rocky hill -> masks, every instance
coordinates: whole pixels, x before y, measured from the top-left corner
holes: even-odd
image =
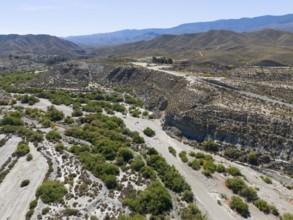
[[[45,35],[0,35],[0,49],[1,47],[0,56],[18,55],[16,56],[30,55],[53,56],[55,55],[58,56],[80,56],[85,53],[79,46],[73,43],[53,36]]]
[[[261,31],[249,33],[239,33],[221,30],[195,34],[175,35],[162,35],[152,40],[133,43],[112,47],[98,49],[94,52],[98,56],[104,57],[121,56],[137,57],[154,56],[169,56],[176,59],[188,59],[195,60],[198,62],[211,62],[229,65],[234,64],[255,64],[264,60],[269,60],[283,64],[292,64],[292,59],[293,55],[292,51],[293,39],[293,34],[288,32],[284,32],[266,29]]]

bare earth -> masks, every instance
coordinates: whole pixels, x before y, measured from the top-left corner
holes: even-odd
[[[15,136],[11,136],[13,137],[11,138],[7,141],[5,145],[0,148],[0,166],[2,166],[5,162],[12,154],[15,151],[16,147],[21,140],[21,138]],[[2,136],[1,138],[3,138]]]
[[[37,188],[42,182],[45,176],[48,166],[45,158],[30,144],[30,152],[33,156],[33,160],[28,162],[25,157],[20,158],[14,167],[6,177],[0,186],[0,220],[16,220],[25,219],[26,212],[29,210],[29,203],[35,199],[35,193]],[[21,182],[26,179],[30,180],[30,183],[27,187],[20,188]]]

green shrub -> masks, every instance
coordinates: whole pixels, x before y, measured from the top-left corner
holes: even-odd
[[[79,117],[83,115],[83,112],[79,109],[74,109],[72,113],[72,117]]]
[[[211,170],[203,170],[202,173],[204,175],[207,177],[212,177],[212,173]]]
[[[132,169],[136,171],[140,171],[145,165],[145,164],[141,157],[136,157],[131,163],[130,165]]]
[[[76,209],[67,208],[62,211],[62,212],[64,216],[78,216],[80,212],[78,211],[80,210]]]
[[[20,119],[22,118],[10,116],[6,116],[1,120],[0,121],[0,125],[5,126],[3,125],[18,126],[23,126],[24,124],[24,122]]]
[[[233,176],[241,176],[242,175],[240,171],[237,167],[231,166],[229,166],[227,170],[228,173]]]
[[[48,212],[49,214],[50,208],[48,207],[44,208],[42,210],[42,215],[46,215]]]
[[[270,212],[270,208],[269,204],[265,201],[261,199],[257,199],[259,200],[255,200],[253,203],[259,210],[267,214],[271,213]]]
[[[171,146],[169,146],[168,149],[171,154],[175,157],[176,157],[176,153],[177,153],[175,149]]]
[[[47,112],[46,112],[45,116],[52,121],[61,121],[64,117],[64,116],[63,112],[57,110],[54,106],[51,106],[47,108]]]
[[[26,214],[26,220],[31,219],[32,215],[33,217],[34,212],[33,208],[32,210],[29,210]]]
[[[149,137],[151,137],[155,136],[155,130],[154,132],[151,128],[147,127],[147,128],[143,130],[144,134]]]
[[[156,175],[156,174],[153,168],[152,168],[148,166],[144,166],[141,170],[141,172],[142,176],[146,179],[155,179]]]
[[[214,152],[219,150],[219,147],[218,142],[217,144],[214,140],[210,139],[207,139],[209,140],[204,141],[202,145],[204,149],[208,151],[212,151]]]
[[[64,145],[61,143],[59,143],[55,145],[55,149],[56,151],[61,153],[66,149]]]
[[[265,176],[261,176],[262,180],[266,183],[268,184],[272,184],[272,179],[266,176],[264,177]]]
[[[182,192],[185,190],[189,190],[190,186],[185,182],[185,180],[179,173],[174,166],[170,166],[163,157],[157,154],[153,154],[148,158],[147,159],[147,164],[156,170],[161,179],[167,188],[170,189],[175,192]]]
[[[31,201],[29,205],[29,209],[34,209],[37,205],[38,204],[37,200],[32,200],[34,201]]]
[[[222,164],[217,164],[217,172],[221,173],[225,173],[226,171],[226,169],[224,165]]]
[[[248,202],[249,201],[250,203],[250,201],[254,201],[258,199],[257,191],[253,188],[251,187],[245,186],[241,189],[240,194],[240,195],[246,198]]]
[[[33,155],[32,154],[28,154],[27,156],[26,154],[26,159],[27,161],[31,161],[33,159]]]
[[[116,176],[112,175],[106,175],[108,176],[104,177],[104,182],[106,186],[108,189],[112,189],[116,188],[118,184],[116,178]]]
[[[285,213],[283,214],[281,219],[284,220],[293,220],[293,214],[289,213]]]
[[[194,197],[193,193],[189,190],[185,190],[183,193],[182,199],[188,203],[189,203],[193,202],[194,198]]]
[[[255,152],[250,152],[247,156],[247,162],[253,165],[257,165],[258,163],[258,158]]]
[[[232,198],[230,202],[230,208],[237,211],[240,215],[244,217],[248,217],[249,215],[249,208],[248,206],[240,197],[236,196],[232,196]]]
[[[212,162],[214,161],[210,160],[205,160],[203,166],[204,170],[206,171],[210,171],[210,173],[214,173],[217,169],[217,165]]]
[[[69,124],[73,124],[74,123],[74,119],[68,116],[64,119],[64,123]]]
[[[140,136],[138,132],[133,132],[131,136],[132,137],[132,141],[137,144],[141,144],[145,143],[144,138]]]
[[[104,177],[110,175],[115,175],[115,176],[119,174],[119,168],[115,165],[111,163],[104,163],[96,165],[94,170],[93,171],[94,175],[103,180]]]
[[[125,162],[127,162],[131,159],[133,158],[133,153],[130,149],[126,148],[119,148],[117,155],[118,157],[122,157],[123,158]]]
[[[201,164],[200,160],[196,159],[194,159],[190,164],[191,167],[195,170],[199,170],[201,168]]]
[[[172,199],[169,193],[166,188],[162,186],[160,182],[156,181],[153,181],[144,191],[140,192],[136,198],[129,198],[125,199],[123,203],[128,206],[133,210],[141,214],[161,214],[172,209]]]
[[[226,186],[234,192],[232,193],[236,193],[236,194],[240,192],[246,185],[242,178],[238,177],[233,177],[235,178],[230,178],[226,179]]]
[[[113,105],[113,110],[117,112],[125,113],[126,111],[126,109],[123,105],[116,103],[114,104]]]
[[[15,156],[20,157],[24,156],[30,152],[30,150],[29,146],[24,143],[25,142],[20,142],[17,147],[14,153],[12,154]]]
[[[48,132],[46,136],[46,139],[51,142],[57,142],[61,140],[62,138],[62,137],[58,131],[56,130],[52,130]]]
[[[230,158],[231,159],[236,159],[240,157],[242,155],[241,152],[233,148],[229,148],[225,150],[224,153],[225,156]]]
[[[24,187],[29,185],[30,181],[31,180],[24,180],[23,182],[22,180],[20,187]]]
[[[274,205],[270,205],[270,209],[272,214],[276,216],[279,216],[279,211]]]
[[[181,157],[182,162],[187,163],[188,161],[188,159],[185,151],[181,151],[179,154],[180,159]]]
[[[19,96],[18,99],[19,101],[20,99],[21,103],[26,104],[33,105],[38,102],[39,102],[39,99],[33,96],[25,95],[23,96]]]
[[[57,202],[62,202],[63,200],[63,198],[67,192],[67,190],[64,185],[64,184],[58,181],[54,181],[48,180],[49,181],[45,181],[42,185],[38,187],[36,194],[36,196],[41,198],[43,202],[47,204]]]
[[[194,203],[190,203],[188,206],[188,207],[182,209],[181,212],[181,220],[206,220],[206,218],[202,215],[200,210]]]

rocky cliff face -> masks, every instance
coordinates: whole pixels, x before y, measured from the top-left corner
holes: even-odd
[[[118,83],[120,86],[132,88],[138,96],[146,100],[147,107],[156,111],[165,110],[165,125],[176,127],[182,131],[184,135],[198,141],[202,141],[209,137],[225,142],[235,144],[240,144],[244,146],[261,148],[266,151],[289,158],[293,149],[293,127],[291,111],[288,109],[288,115],[281,117],[273,113],[275,111],[280,111],[282,107],[278,107],[250,98],[246,97],[213,87],[203,82],[190,82],[182,77],[175,76],[160,72],[151,71],[140,68],[116,68],[110,74],[106,76],[107,81],[113,83]]]

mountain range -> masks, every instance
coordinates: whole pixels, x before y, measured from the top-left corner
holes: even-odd
[[[162,35],[151,40],[147,41],[143,41],[127,44],[102,48],[95,50],[95,55],[101,57],[109,57],[126,56],[135,58],[139,57],[154,56],[168,56],[178,60],[183,59],[195,60],[199,62],[215,62],[229,65],[234,63],[241,64],[253,64],[265,60],[270,60],[284,64],[292,64],[293,52],[293,33],[289,32],[279,31],[268,29],[255,32],[240,33],[224,30],[215,30],[202,33],[178,35]]]
[[[84,53],[83,49],[79,46],[69,41],[64,40],[57,37],[52,36],[48,35],[16,35],[0,35],[0,56],[19,55],[39,55],[52,56],[56,55],[63,56],[71,56],[76,57],[81,55]]]
[[[72,36],[64,38],[77,44],[85,46],[91,46],[100,47],[123,44],[127,43],[131,43],[144,40],[149,40],[162,35],[168,34],[177,35],[195,33],[206,32],[212,30],[230,30],[236,32],[251,32],[258,31],[264,29],[268,29],[281,30],[286,31],[293,32],[293,14],[287,14],[289,15],[275,16],[264,16],[252,18],[231,19],[227,20],[220,20],[209,22],[201,22],[184,24],[171,28],[159,28],[136,30],[124,30],[108,33],[78,36]]]

